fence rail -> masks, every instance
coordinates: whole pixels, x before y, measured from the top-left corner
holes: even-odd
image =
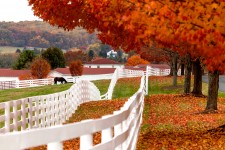
[[[16,87],[16,81],[0,81],[0,90],[11,89]]]
[[[120,110],[115,112],[111,115],[103,116],[102,118],[93,120],[87,120],[72,124],[62,125],[65,120],[69,118],[71,114],[75,111],[80,104],[86,102],[93,100],[101,100],[100,93],[94,84],[88,81],[78,81],[68,90],[63,92],[42,96],[33,97],[2,103],[0,103],[0,112],[4,111],[4,115],[0,115],[0,124],[4,122],[4,127],[0,129],[0,132],[6,134],[0,134],[0,141],[1,149],[14,150],[24,149],[41,145],[47,144],[48,150],[62,150],[63,146],[61,142],[78,137],[80,138],[80,150],[93,149],[93,150],[108,149],[121,149],[125,150],[129,149],[133,150],[135,149],[139,131],[142,120],[142,116],[144,104],[144,96],[147,92],[148,80],[148,72],[145,76],[143,71],[120,70],[118,68],[113,75],[112,83],[112,87],[109,87],[107,94],[104,95],[109,97],[109,93],[112,92],[118,78],[141,76],[141,82],[139,90],[132,96],[128,100]],[[93,146],[93,134],[100,131],[101,133],[101,143]],[[22,130],[19,132],[9,132],[12,131],[17,131]]]
[[[142,75],[140,88],[133,96],[129,98],[127,102],[124,105],[119,111],[115,111],[112,115],[104,116],[100,119],[90,120],[86,120],[81,122],[64,125],[57,125],[52,127],[40,128],[18,132],[7,133],[3,135],[0,135],[0,141],[1,149],[14,150],[25,149],[30,147],[34,147],[40,145],[47,144],[49,150],[62,150],[62,141],[68,140],[73,138],[80,137],[80,150],[93,149],[122,149],[126,150],[129,149],[133,150],[135,149],[139,131],[142,120],[142,115],[144,103],[145,80],[147,79]],[[97,132],[101,131],[101,143],[93,146],[93,133]],[[82,92],[89,93],[88,91]],[[95,92],[92,90],[93,94]]]
[[[92,83],[88,81],[79,81],[70,88],[69,90],[58,93],[40,96],[37,96],[20,99],[2,103],[0,103],[0,112],[2,112],[5,114],[0,115],[0,123],[5,125],[0,129],[0,133],[4,133],[21,130],[26,130],[34,128],[39,128],[57,125],[62,123],[72,115],[80,104],[92,100],[100,100],[100,93],[97,87]]]

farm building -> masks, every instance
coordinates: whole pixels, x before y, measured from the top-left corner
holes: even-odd
[[[114,74],[115,68],[85,68],[84,66],[83,70],[83,74],[80,78],[84,80],[90,80],[107,79],[111,79],[112,77],[113,72]],[[52,72],[48,75],[50,76],[55,77],[59,77],[70,78],[71,76],[71,72],[70,74],[69,68],[56,68],[55,70],[51,71]]]
[[[19,70],[5,69],[1,68],[0,71],[0,81],[7,81],[20,80],[17,78],[21,75],[25,74],[29,74],[30,71],[28,70]]]
[[[104,58],[100,58],[96,59],[86,63],[85,65],[84,63],[84,67],[91,68],[123,68],[124,66],[124,65],[110,59]]]

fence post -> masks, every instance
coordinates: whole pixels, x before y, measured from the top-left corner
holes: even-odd
[[[107,142],[111,140],[113,136],[112,133],[112,128],[108,128],[103,130],[102,131],[101,142],[103,143]],[[102,119],[108,118],[109,116],[110,115],[106,116],[103,116]]]
[[[124,132],[128,129],[129,125],[129,121],[127,117],[122,123],[122,132]],[[128,146],[129,134],[126,138],[126,139],[122,144],[122,149],[125,150],[126,150]],[[128,105],[127,104],[129,103],[125,103],[123,107],[122,106],[121,111],[124,111],[128,110]]]
[[[25,99],[22,99],[21,102],[21,110],[22,112],[21,117],[22,125],[21,126],[21,130],[25,130],[26,128],[26,114],[25,103]]]
[[[62,142],[54,142],[52,143],[48,143],[47,146],[47,150],[63,150],[63,146]]]
[[[122,123],[120,123],[114,126],[114,137],[115,137],[121,134],[122,130]],[[117,150],[121,150],[122,148],[122,144],[118,145],[115,149]],[[121,112],[119,111],[114,111],[113,114],[118,114]]]
[[[32,97],[31,97],[29,98],[28,99],[28,128],[31,129],[33,125],[33,120],[32,117],[33,119],[33,114],[32,101]]]
[[[145,95],[148,95],[148,79],[149,73],[148,75],[149,66],[147,66],[146,69],[146,73],[145,86]]]
[[[87,150],[93,147],[93,136],[91,132],[90,134],[82,135],[80,138],[80,150]],[[80,121],[83,122],[87,122],[91,120],[90,118],[89,120]]]
[[[16,131],[18,130],[18,120],[17,107],[17,101],[13,101],[13,126],[14,124],[13,130]]]
[[[35,99],[34,103],[35,101],[35,126],[38,127],[39,127],[39,120],[40,122],[39,118],[39,115],[40,111],[39,113],[40,109],[39,106],[40,108],[39,103],[39,101],[40,97],[38,96],[39,97],[35,97],[34,101]]]
[[[10,132],[10,102],[6,102],[5,105],[5,119],[6,117],[5,122],[5,133]]]

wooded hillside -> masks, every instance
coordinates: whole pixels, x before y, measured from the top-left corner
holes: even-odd
[[[95,33],[91,34],[87,33],[86,30],[85,30],[81,28],[77,28],[72,31],[65,31],[56,27],[53,27],[46,23],[41,21],[23,21],[18,23],[12,22],[0,22],[0,46],[5,46],[24,47],[28,47],[26,46],[33,47],[46,48],[51,46],[55,46],[66,50],[74,47],[78,48],[85,47],[91,44],[98,42],[98,41],[97,37]]]

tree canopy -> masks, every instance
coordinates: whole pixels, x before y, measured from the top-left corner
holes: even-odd
[[[13,66],[14,69],[18,69],[19,70],[23,69],[27,69],[29,68],[31,63],[35,57],[35,55],[33,51],[29,50],[23,50],[22,53],[20,53],[19,57]]]
[[[59,67],[60,68],[66,67],[65,66],[65,60],[64,55],[61,49],[60,49],[56,47],[50,47],[44,51],[41,55],[44,59],[48,61],[51,66],[51,69],[54,69]]]
[[[209,71],[210,80],[209,87],[209,95],[213,95],[212,97],[208,97],[207,109],[217,109],[216,105],[211,102],[217,100],[218,83],[218,76],[225,71],[225,53],[224,49],[225,45],[225,32],[224,28],[225,16],[225,0],[200,0],[196,1],[188,0],[128,0],[124,1],[118,0],[107,0],[101,1],[85,0],[79,1],[81,0],[28,0],[34,11],[34,14],[53,25],[56,25],[67,30],[71,30],[80,25],[92,33],[96,29],[101,32],[98,35],[102,42],[110,45],[114,47],[121,48],[126,51],[136,50],[138,53],[143,46],[150,46],[154,43],[156,43],[158,47],[166,47],[182,55],[190,54],[193,59],[198,58],[206,66]]]
[[[36,79],[42,79],[47,77],[49,73],[51,68],[49,63],[44,59],[40,57],[36,57],[32,63],[31,66],[30,70],[31,72],[32,77]]]

